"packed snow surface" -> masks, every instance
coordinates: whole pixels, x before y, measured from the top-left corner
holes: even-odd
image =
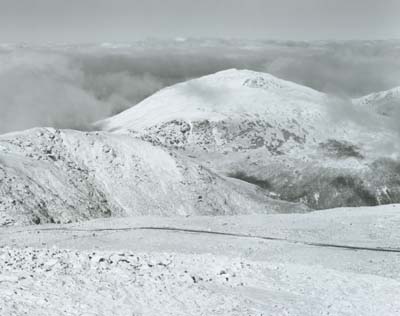
[[[389,205],[372,208],[335,209],[303,214],[252,215],[248,216],[175,218],[143,217],[120,219],[100,219],[79,224],[30,226],[24,228],[12,227],[0,229],[0,315],[42,315],[51,311],[52,315],[356,315],[400,315],[400,257],[398,224],[400,224],[400,205]]]

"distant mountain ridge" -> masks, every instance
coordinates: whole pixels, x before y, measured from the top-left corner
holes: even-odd
[[[395,88],[385,91],[374,93],[368,95],[354,100],[353,102],[358,105],[370,107],[379,114],[386,116],[394,115],[392,114],[396,113],[400,116],[400,87],[395,87]]]

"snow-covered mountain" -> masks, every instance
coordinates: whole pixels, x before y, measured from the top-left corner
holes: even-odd
[[[373,129],[354,120],[338,120],[336,112],[343,108],[343,100],[337,100],[315,90],[262,73],[232,69],[183,83],[164,89],[123,113],[96,124],[103,132],[83,132],[45,128],[34,129],[0,136],[0,224],[19,224],[73,221],[100,217],[136,215],[215,215],[306,211],[308,207],[320,209],[341,206],[354,206],[393,203],[400,201],[400,164],[390,153],[380,149],[398,143],[397,135],[387,128]],[[352,101],[350,105],[384,120],[392,119],[373,112],[365,105],[387,100],[388,92]]]
[[[385,91],[374,93],[368,95],[354,100],[354,103],[358,105],[365,106],[372,109],[377,113],[386,116],[391,116],[396,113],[398,118],[400,114],[400,86],[392,89]]]
[[[256,186],[219,175],[193,160],[174,151],[159,147],[127,135],[122,135],[99,132],[84,132],[41,128],[0,136],[0,225],[74,221],[100,217],[138,215],[216,215],[302,211],[306,210],[305,206],[272,200],[265,192]]]
[[[325,208],[341,206],[373,205],[400,201],[400,163],[392,157],[399,140],[392,130],[383,128],[376,130],[370,126],[371,122],[360,124],[360,117],[372,115],[368,110],[357,111],[353,109],[358,100],[340,100],[301,85],[279,79],[268,74],[244,70],[231,69],[176,85],[162,90],[128,110],[98,124],[103,130],[120,134],[129,134],[155,144],[177,149],[205,163],[216,171],[232,177],[256,184],[268,190],[271,195],[285,200],[303,202],[314,208]]]
[[[283,146],[288,147],[288,143],[305,143],[311,137],[306,137],[306,133],[314,129],[313,138],[325,134],[316,129],[321,117],[326,110],[320,105],[325,103],[325,95],[314,90],[286,81],[280,80],[270,75],[243,70],[239,71],[232,69],[183,83],[164,89],[128,110],[116,116],[101,122],[103,129],[109,131],[136,131],[149,136],[154,136],[158,142],[184,148],[202,146],[210,150],[219,151],[241,149],[252,149],[267,146],[272,153],[276,153]],[[265,132],[265,137],[259,140],[258,135]],[[320,129],[326,126],[320,125]]]
[[[312,208],[325,208],[344,205],[373,205],[400,201],[400,164],[394,112],[381,113],[378,109],[388,100],[385,93],[347,101],[330,97],[314,90],[264,74],[247,71],[228,70],[164,89],[127,111],[97,124],[102,131],[86,132],[48,128],[37,128],[0,136],[0,315],[42,315],[51,310],[54,315],[102,314],[107,315],[263,315],[320,315],[328,312],[334,315],[398,315],[400,310],[398,295],[400,288],[399,242],[400,204],[371,207],[341,208],[310,212]]]

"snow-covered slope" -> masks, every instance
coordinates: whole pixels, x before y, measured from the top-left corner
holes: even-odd
[[[400,201],[400,163],[376,147],[394,144],[396,139],[391,130],[383,129],[376,131],[352,121],[335,121],[332,114],[337,103],[325,94],[266,74],[243,70],[227,70],[164,89],[123,113],[99,123],[104,131],[87,133],[69,130],[37,129],[0,136],[0,224],[25,223],[64,222],[100,217],[135,215],[239,214],[273,212],[296,212],[305,210],[304,204],[317,209],[341,206],[375,205]],[[284,203],[279,200],[284,200],[301,204]]]
[[[372,109],[379,114],[386,116],[391,116],[396,113],[398,118],[400,114],[400,86],[392,89],[375,93],[370,94],[366,96],[356,99],[354,99],[354,103],[358,105],[365,106]]]
[[[228,149],[252,149],[266,146],[273,153],[279,151],[283,145],[288,146],[287,143],[302,144],[313,137],[325,135],[319,130],[327,126],[318,123],[326,110],[321,106],[325,101],[325,96],[317,91],[289,82],[281,80],[269,75],[243,70],[239,71],[232,69],[183,83],[164,89],[128,110],[118,115],[100,123],[103,129],[109,131],[136,131],[154,137],[155,141],[176,146],[203,146],[208,149],[221,151]],[[265,133],[265,138],[258,137]],[[318,127],[318,133],[313,133]]]
[[[146,217],[100,219],[76,224],[0,228],[0,315],[42,315],[51,311],[51,315],[202,315],[331,315],[394,316],[400,314],[400,267],[399,244],[400,204],[369,208],[338,209],[302,214],[283,214],[211,217]]]
[[[268,74],[231,69],[180,84],[164,89],[123,113],[99,123],[103,130],[120,134],[127,133],[158,145],[180,149],[226,175],[256,184],[268,190],[270,194],[286,200],[303,202],[314,208],[325,208],[341,206],[373,205],[400,201],[400,164],[394,157],[398,156],[398,136],[391,130],[384,127],[374,130],[370,121],[365,124],[353,115],[362,117],[364,113],[351,113],[353,105],[351,100],[346,101],[337,99],[303,86],[276,78]]]
[[[150,138],[155,142],[171,146],[199,149],[205,149],[211,151],[231,151],[266,148],[271,155],[298,151],[299,147],[318,145],[333,138],[359,142],[379,142],[370,134],[368,129],[346,120],[336,121],[334,114],[340,100],[304,86],[280,79],[268,74],[245,70],[231,69],[175,85],[164,89],[124,112],[97,124],[105,131],[140,133],[142,137]]]
[[[0,136],[0,225],[52,222],[66,222],[100,217],[138,215],[162,215],[166,216],[179,215],[205,214],[212,215],[300,211],[305,210],[304,206],[271,200],[266,194],[256,186],[221,176],[186,157],[167,149],[160,148],[130,136],[96,132],[88,133],[69,130],[60,130],[41,128]]]

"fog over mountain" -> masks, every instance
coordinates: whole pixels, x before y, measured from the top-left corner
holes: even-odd
[[[0,53],[0,133],[18,130],[38,126],[47,126],[67,128],[90,129],[92,122],[120,112],[134,105],[153,93],[166,86],[229,68],[247,69],[264,72],[328,93],[340,99],[339,110],[335,110],[336,119],[340,119],[342,114],[344,119],[352,118],[354,110],[343,105],[348,98],[359,97],[372,93],[400,86],[400,41],[330,41],[305,42],[283,41],[229,40],[199,40],[182,38],[174,40],[154,40],[140,41],[130,44],[74,45],[70,46],[62,45],[33,46],[25,45],[1,45]]]

